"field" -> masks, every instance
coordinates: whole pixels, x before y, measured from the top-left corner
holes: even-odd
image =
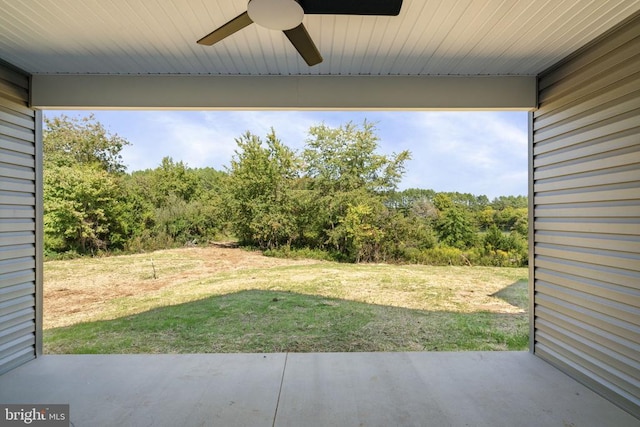
[[[45,262],[44,272],[44,353],[158,353],[380,351],[467,350],[520,350],[528,348],[527,270],[522,268],[461,267],[371,264],[344,264],[320,261],[279,259],[225,245],[187,248],[132,255]]]

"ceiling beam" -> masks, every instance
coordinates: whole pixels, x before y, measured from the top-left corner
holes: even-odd
[[[436,76],[232,76],[90,75],[33,75],[32,80],[32,93],[31,106],[40,109],[198,109],[305,110],[532,110],[536,108],[536,78],[527,76],[486,76],[478,77]]]

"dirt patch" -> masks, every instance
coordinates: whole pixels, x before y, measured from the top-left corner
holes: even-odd
[[[148,254],[140,254],[103,258],[48,262],[44,266],[44,306],[43,327],[47,329],[77,323],[89,318],[94,319],[103,310],[106,302],[133,296],[143,296],[164,289],[234,271],[255,269],[260,270],[289,265],[313,264],[319,262],[311,260],[291,260],[265,257],[259,252],[252,252],[236,248],[232,245],[221,243],[210,246],[159,251]]]

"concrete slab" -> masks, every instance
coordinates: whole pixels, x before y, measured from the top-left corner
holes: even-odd
[[[70,403],[70,419],[75,426],[272,426],[283,372],[285,354],[211,354],[207,355],[74,355],[44,356],[0,377],[0,403]]]
[[[640,421],[584,387],[537,357],[525,352],[476,352],[432,353],[343,353],[273,354],[128,355],[75,355],[45,356],[0,376],[0,403],[70,404],[72,426],[225,426],[306,426],[560,426],[565,427],[640,426]]]
[[[462,352],[458,353],[365,353],[333,354],[289,354],[275,426],[515,426],[640,426],[640,421],[594,393],[535,356],[524,352]]]

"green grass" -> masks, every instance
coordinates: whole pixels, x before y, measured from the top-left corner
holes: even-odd
[[[50,352],[75,353],[199,353],[222,352],[303,352],[378,351],[467,350],[521,350],[526,348],[528,342],[526,318],[512,314],[478,313],[453,313],[383,306],[295,293],[253,290],[240,292],[156,309],[112,320],[91,322],[46,331],[47,348]]]
[[[356,265],[322,262],[314,264],[277,265],[269,268],[249,268],[211,272],[152,291],[114,298],[101,304],[103,311],[93,313],[79,323],[44,329],[45,353],[175,353],[399,351],[522,350],[528,347],[528,294],[525,269],[375,265]],[[163,267],[160,262],[159,270],[179,275],[194,268],[192,262],[183,262],[185,270]],[[83,272],[79,263],[73,273],[90,281],[88,270]],[[118,256],[113,265],[126,272],[126,260]],[[108,260],[102,259],[98,271],[108,270]],[[139,277],[140,283],[153,283],[152,279]]]

